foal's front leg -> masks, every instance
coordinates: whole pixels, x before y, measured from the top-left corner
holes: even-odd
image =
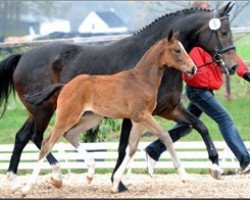
[[[174,166],[177,170],[178,173],[181,177],[181,179],[184,183],[187,179],[187,175],[185,170],[181,164],[180,159],[179,159],[173,146],[173,142],[168,132],[165,133],[161,126],[158,124],[150,113],[146,113],[144,116],[144,119],[143,124],[153,133],[158,136],[158,137],[166,147],[168,150],[172,158]]]
[[[126,149],[126,153],[125,157],[122,162],[118,169],[116,171],[113,176],[113,185],[111,191],[115,193],[119,192],[119,191],[118,187],[123,175],[125,170],[127,166],[131,160],[137,149],[138,145],[141,135],[143,132],[143,125],[135,122],[131,122],[133,123],[129,138],[129,143]]]

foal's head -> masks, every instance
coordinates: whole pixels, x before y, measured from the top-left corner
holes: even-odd
[[[160,64],[163,67],[172,67],[177,69],[190,75],[194,75],[196,73],[197,69],[197,68],[193,61],[188,54],[181,43],[177,40],[178,34],[179,33],[173,33],[172,29],[169,34],[167,39],[165,39],[160,42],[162,46],[162,52]]]

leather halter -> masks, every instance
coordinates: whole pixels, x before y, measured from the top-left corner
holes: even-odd
[[[234,50],[237,48],[233,45],[230,45],[224,48],[223,47],[220,40],[218,33],[218,30],[220,29],[215,30],[211,30],[210,28],[211,32],[205,44],[205,48],[207,46],[213,34],[215,34],[216,40],[216,47],[210,52],[214,52],[212,54],[213,61],[211,62],[206,63],[202,65],[203,66],[204,66],[211,63],[216,62],[220,65],[224,73],[227,73],[225,74],[229,75],[229,71],[223,59],[221,54],[222,54],[230,50]],[[216,18],[219,19],[221,21],[229,18],[229,16],[227,15],[220,18]],[[201,66],[197,66],[200,67],[202,67]],[[215,16],[215,11],[214,14]]]

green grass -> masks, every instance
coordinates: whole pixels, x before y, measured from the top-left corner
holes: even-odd
[[[235,41],[235,46],[236,44],[238,54],[244,59],[246,60],[250,60],[250,55],[249,51],[250,47],[250,35],[236,35],[235,37],[234,35]]]

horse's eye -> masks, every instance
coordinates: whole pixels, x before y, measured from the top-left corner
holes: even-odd
[[[227,33],[226,31],[222,31],[221,33],[224,37],[225,35],[226,37]]]
[[[175,53],[181,53],[180,49],[175,49],[175,51],[174,49]]]

